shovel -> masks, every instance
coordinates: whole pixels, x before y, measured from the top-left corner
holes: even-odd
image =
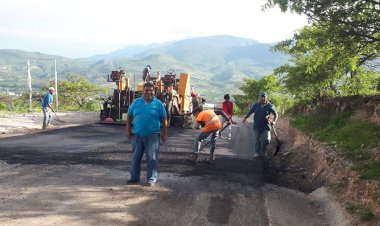
[[[277,135],[274,125],[272,125],[273,130],[277,143],[276,152],[275,150],[274,156],[276,156],[280,150],[282,144],[279,140],[277,136]]]
[[[211,141],[211,138],[206,144],[199,149],[199,152],[208,145]],[[222,128],[219,132],[221,132],[227,128],[230,124],[228,124]],[[217,138],[216,136],[215,140]]]
[[[62,123],[66,123],[64,121],[60,120],[58,116],[55,111],[53,111],[57,120],[58,121]]]

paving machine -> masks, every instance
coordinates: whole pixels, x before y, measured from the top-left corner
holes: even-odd
[[[181,73],[178,79],[175,70],[169,69],[162,78],[160,72],[157,72],[156,77],[149,76],[149,81],[153,83],[155,88],[155,97],[161,100],[167,112],[168,125],[183,126],[189,114],[192,110],[190,91],[190,76],[186,73]],[[116,82],[117,88],[114,92],[103,104],[103,108],[101,111],[100,118],[102,122],[111,123],[125,123],[126,121],[128,108],[135,98],[137,98],[143,95],[143,87],[144,81],[139,82],[136,88],[131,86],[129,77],[125,73],[124,69],[112,72],[108,80],[111,81]]]
[[[108,75],[107,82],[115,82],[117,88],[113,90],[113,94],[110,95],[107,100],[103,101],[102,108],[100,114],[100,121],[108,123],[121,123],[126,120],[126,114],[130,105],[135,98],[135,92],[131,88],[130,82],[130,78],[126,76],[125,69],[121,67],[119,70],[113,71]]]

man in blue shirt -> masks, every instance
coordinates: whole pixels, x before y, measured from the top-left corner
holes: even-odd
[[[52,87],[51,87],[47,90],[49,91],[45,94],[41,106],[42,104],[43,116],[43,124],[42,129],[44,129],[48,128],[49,125],[51,120],[51,114],[52,110],[54,113],[54,110],[52,106],[53,101],[53,97],[55,89]]]
[[[134,184],[140,182],[141,165],[141,161],[144,153],[144,151],[147,159],[147,186],[154,186],[157,180],[157,169],[160,146],[160,137],[164,143],[167,139],[167,114],[162,102],[154,96],[154,84],[151,82],[146,82],[143,87],[143,96],[135,99],[128,109],[128,116],[126,126],[126,134],[128,139],[131,140],[132,146],[132,157],[130,173],[130,178],[127,182],[127,184]],[[161,135],[160,132],[160,127],[161,129]]]
[[[273,125],[277,122],[278,115],[274,107],[268,100],[268,96],[266,92],[260,93],[260,98],[258,102],[254,103],[247,114],[243,120],[243,124],[249,116],[254,112],[253,133],[253,143],[255,151],[253,157],[266,157],[266,150],[267,146],[270,142],[271,137],[270,133],[271,129],[271,125]],[[270,114],[274,115],[272,120]]]

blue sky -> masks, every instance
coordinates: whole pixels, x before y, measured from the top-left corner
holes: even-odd
[[[19,49],[29,51],[34,51],[74,58],[87,57],[97,54],[107,53],[130,45],[158,43],[195,37],[200,37],[216,35],[231,35],[269,43],[280,41],[292,37],[293,32],[307,24],[306,17],[294,14],[282,13],[276,8],[263,12],[260,7],[266,2],[262,0],[193,0],[189,1],[171,0],[66,0],[0,0],[0,49]]]

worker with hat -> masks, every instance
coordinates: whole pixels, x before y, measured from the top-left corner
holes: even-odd
[[[53,101],[53,97],[55,90],[53,87],[49,87],[48,91],[44,96],[42,103],[43,119],[43,124],[42,129],[44,129],[48,128],[49,124],[50,124],[52,115],[51,114],[52,110],[54,113],[54,108],[52,107]]]
[[[268,100],[268,94],[265,92],[261,92],[260,95],[259,101],[253,104],[243,120],[243,124],[249,116],[254,112],[253,121],[253,143],[254,151],[253,158],[260,157],[266,157],[266,149],[268,144],[270,143],[271,137],[270,133],[271,129],[271,125],[275,124],[278,118],[278,115],[274,107]],[[273,115],[273,118],[270,117]]]
[[[192,160],[195,164],[197,164],[202,141],[211,135],[210,144],[210,155],[209,162],[212,163],[215,159],[215,148],[217,132],[222,128],[218,115],[222,115],[229,122],[228,125],[231,123],[230,118],[221,110],[203,110],[199,107],[194,108],[192,113],[196,119],[197,123],[198,123],[203,127],[200,134],[195,138],[194,143],[193,157]]]

